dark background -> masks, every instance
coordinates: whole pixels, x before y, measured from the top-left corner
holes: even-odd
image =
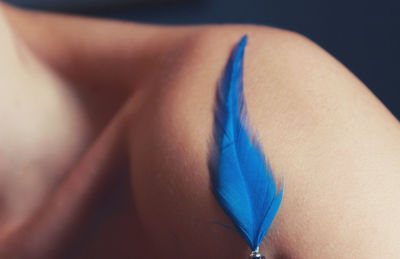
[[[274,26],[295,31],[308,37],[320,45],[343,63],[365,83],[392,112],[400,120],[400,101],[398,97],[400,90],[400,0],[350,0],[346,1],[298,0],[200,0],[172,2],[167,0],[150,3],[142,0],[15,0],[7,0],[26,7],[86,14],[141,22],[171,24],[240,23],[247,23]]]

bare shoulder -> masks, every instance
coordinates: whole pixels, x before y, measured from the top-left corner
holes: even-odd
[[[396,258],[400,248],[396,236],[398,229],[391,224],[400,216],[400,210],[392,206],[400,199],[399,182],[400,127],[398,122],[361,81],[331,56],[307,38],[295,33],[267,27],[247,26],[208,26],[191,29],[183,55],[170,57],[169,61],[178,64],[173,71],[149,88],[146,102],[132,125],[130,144],[134,196],[144,228],[150,235],[151,242],[158,245],[166,255],[187,254],[217,258],[245,256],[248,251],[238,236],[209,222],[231,224],[218,207],[210,191],[207,167],[207,147],[212,127],[212,110],[216,86],[232,47],[245,33],[250,37],[245,56],[244,86],[251,121],[257,128],[267,155],[276,174],[283,173],[285,178],[285,197],[277,218],[262,248],[268,255],[301,258],[379,258],[384,254],[386,258]]]
[[[240,25],[184,27],[167,27],[37,13],[28,14],[17,11],[14,22],[20,33],[46,64],[53,67],[51,75],[73,83],[57,85],[53,81],[36,83],[49,99],[50,106],[64,104],[60,112],[51,116],[64,133],[50,138],[57,144],[51,150],[59,150],[60,138],[69,148],[74,142],[81,150],[84,137],[75,136],[75,132],[85,132],[81,124],[98,124],[95,135],[108,135],[111,143],[115,136],[125,135],[128,146],[132,192],[140,239],[144,246],[155,247],[149,253],[156,258],[247,258],[249,250],[238,235],[211,222],[231,223],[218,206],[211,192],[207,165],[208,145],[211,136],[214,100],[217,84],[233,45],[246,33],[250,38],[245,56],[244,87],[251,121],[258,131],[265,151],[277,175],[283,173],[285,180],[285,194],[282,206],[270,232],[262,245],[262,251],[271,257],[318,258],[397,258],[400,248],[397,237],[399,228],[393,224],[400,216],[400,206],[394,206],[400,199],[399,173],[400,167],[400,127],[398,122],[361,82],[339,62],[307,38],[295,33],[269,27]],[[115,171],[102,165],[94,155],[86,165],[94,179],[101,178],[104,170]],[[118,154],[104,144],[97,145],[96,152]],[[49,143],[42,130],[38,130],[38,143]],[[28,98],[22,107],[39,107],[37,103]],[[117,126],[108,127],[116,116],[123,114]],[[59,129],[48,129],[48,120],[43,120],[41,126],[55,134]],[[61,88],[61,96],[48,96],[49,92]],[[22,136],[32,137],[31,132],[24,130]],[[6,133],[1,140],[10,142]],[[96,183],[89,177],[85,181]],[[49,114],[46,106],[43,114]],[[59,154],[64,160],[65,152]]]

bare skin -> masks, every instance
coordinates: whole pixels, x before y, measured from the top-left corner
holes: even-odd
[[[249,42],[245,58],[245,92],[251,120],[258,131],[266,153],[276,174],[284,174],[285,194],[280,211],[261,247],[262,253],[273,258],[397,258],[400,253],[400,244],[398,240],[400,212],[400,124],[354,75],[319,47],[298,34],[267,27],[239,26],[163,27],[23,11],[0,3],[0,115],[1,121],[0,142],[0,258],[51,258],[62,255],[68,258],[247,258],[250,251],[238,235],[211,222],[231,223],[218,206],[211,193],[207,167],[207,147],[212,127],[212,110],[216,84],[232,47],[244,33],[249,35]]]

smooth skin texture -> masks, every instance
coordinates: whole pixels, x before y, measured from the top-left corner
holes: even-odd
[[[239,235],[212,222],[231,225],[212,195],[207,167],[207,152],[212,130],[212,111],[217,83],[232,48],[244,33],[249,35],[245,59],[244,82],[250,120],[257,129],[265,151],[278,178],[284,174],[285,192],[281,208],[261,248],[262,253],[273,258],[397,258],[400,253],[399,231],[400,207],[400,124],[362,83],[341,64],[309,40],[295,33],[268,27],[232,26],[165,27],[27,11],[0,4],[0,119],[0,258],[51,258],[62,255],[67,258],[247,258],[250,251]]]

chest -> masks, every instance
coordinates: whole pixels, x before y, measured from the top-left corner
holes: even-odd
[[[88,124],[83,111],[76,97],[68,91],[65,85],[40,68],[33,68],[33,71],[24,71],[17,67],[0,70],[0,136],[0,198],[1,202],[0,211],[0,224],[10,218],[17,220],[18,217],[23,217],[39,205],[77,161],[87,145],[89,134]]]

